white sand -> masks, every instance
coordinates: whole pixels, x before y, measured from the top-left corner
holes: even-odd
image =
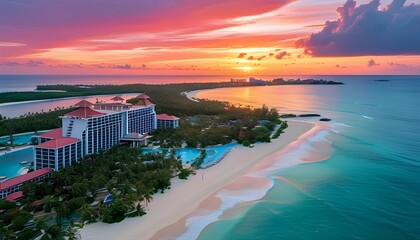
[[[195,102],[199,102],[199,100],[195,98],[195,97],[198,92],[205,91],[203,90],[197,90],[193,91],[190,91],[182,92],[182,95],[184,95],[190,100]]]
[[[258,163],[273,153],[278,151],[290,143],[295,141],[302,135],[315,126],[311,123],[301,122],[293,122],[289,121],[289,126],[282,135],[271,143],[263,144],[258,144],[253,148],[248,148],[241,146],[235,148],[219,163],[212,167],[204,170],[197,171],[196,175],[191,177],[187,180],[173,179],[171,189],[162,194],[155,194],[152,202],[148,204],[147,216],[126,219],[120,223],[113,224],[97,223],[91,224],[84,227],[81,232],[83,239],[149,239],[162,229],[177,222],[187,215],[195,210],[201,203],[234,180],[242,176]],[[175,236],[180,233],[174,233]]]

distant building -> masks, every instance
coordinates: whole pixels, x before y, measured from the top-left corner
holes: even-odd
[[[157,128],[171,128],[173,129],[179,127],[179,118],[177,118],[177,117],[165,114],[161,114],[157,115]]]
[[[52,170],[48,168],[44,168],[29,173],[8,179],[2,182],[0,182],[0,198],[3,199],[14,193],[16,193],[20,191],[20,187],[21,187],[23,183],[35,181],[41,181],[51,176]],[[9,200],[14,200],[18,198],[20,194],[15,194],[10,197]]]
[[[140,98],[138,103],[134,105],[124,102],[124,99],[118,96],[113,98],[108,102],[98,102],[94,104],[84,100],[76,104],[78,109],[62,116],[62,127],[43,134],[39,136],[39,145],[35,147],[34,156],[34,162],[35,169],[39,169],[47,167],[56,171],[73,163],[78,161],[86,155],[97,153],[102,150],[107,150],[123,141],[133,143],[132,145],[137,146],[145,141],[147,133],[157,128],[157,121],[155,109],[155,105],[149,101],[149,97],[145,94],[141,94],[136,98]]]
[[[254,85],[265,85],[267,84],[265,80],[253,78],[254,77],[250,77],[249,79],[249,83],[253,84]]]
[[[232,78],[229,80],[233,83],[243,83],[248,82],[248,79],[244,78]]]

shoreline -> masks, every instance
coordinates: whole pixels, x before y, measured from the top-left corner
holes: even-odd
[[[196,98],[196,95],[201,92],[209,91],[210,90],[215,90],[213,89],[202,89],[200,90],[196,90],[183,92],[182,94],[190,100],[195,102],[199,102],[199,99]],[[224,89],[223,87],[221,88],[215,88],[218,89]]]
[[[32,103],[44,102],[60,100],[65,100],[79,98],[89,98],[105,96],[116,96],[116,95],[120,96],[124,95],[133,94],[135,95],[135,93],[118,93],[114,94],[109,94],[91,95],[85,95],[69,97],[55,98],[46,99],[32,100],[24,101],[10,102],[0,103],[0,107],[6,106],[23,104]]]
[[[272,143],[256,144],[254,148],[239,146],[231,150],[222,161],[215,165],[204,170],[198,170],[196,175],[188,177],[188,180],[172,179],[171,189],[167,190],[164,194],[155,194],[152,201],[147,205],[147,215],[136,218],[129,218],[119,223],[112,224],[100,223],[96,223],[85,226],[81,231],[82,239],[138,239],[140,235],[142,239],[161,239],[162,236],[172,236],[182,234],[182,228],[177,227],[175,232],[170,230],[170,226],[181,221],[196,210],[206,200],[212,202],[213,208],[217,205],[217,200],[211,200],[212,196],[235,180],[242,177],[269,156],[286,148],[290,144],[297,142],[302,137],[313,132],[317,125],[313,123],[294,121],[290,121],[289,126],[283,134],[277,139],[272,139]]]

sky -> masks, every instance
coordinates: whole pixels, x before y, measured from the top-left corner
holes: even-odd
[[[271,75],[356,74],[420,74],[420,0],[361,0],[357,1],[319,0],[131,0],[0,0],[0,74],[121,74],[142,75]]]

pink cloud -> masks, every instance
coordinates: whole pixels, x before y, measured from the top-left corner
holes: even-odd
[[[380,0],[372,0],[367,4],[363,4],[356,6],[356,1],[352,0],[347,0],[345,4],[336,10],[339,15],[338,19],[334,21],[327,21],[321,31],[301,39],[296,42],[296,46],[304,48],[306,53],[316,56],[364,56],[373,55],[377,56],[382,55],[413,55],[420,54],[420,18],[420,4],[413,3],[409,5],[404,5],[406,0],[394,0],[384,9],[380,9]]]
[[[189,0],[171,1],[139,0],[128,0],[123,2],[117,1],[105,0],[103,1],[62,1],[58,2],[40,1],[25,1],[18,4],[10,1],[0,2],[0,23],[2,23],[0,30],[1,42],[21,43],[27,45],[26,52],[44,49],[80,45],[90,48],[105,48],[111,44],[128,48],[145,41],[151,43],[159,39],[171,42],[175,40],[184,41],[175,37],[185,35],[214,30],[238,24],[226,21],[227,19],[260,14],[277,9],[291,2],[293,0],[259,0],[257,5],[255,0],[238,0],[226,1],[222,0],[204,1]],[[138,33],[139,41],[101,42],[89,42],[93,39],[116,38],[121,36]],[[8,56],[21,54],[21,50],[8,50]],[[163,33],[169,33],[166,37]]]

